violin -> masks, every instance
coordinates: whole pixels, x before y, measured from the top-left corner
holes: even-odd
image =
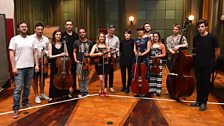
[[[114,71],[117,67],[118,59],[113,56],[111,56],[111,66],[112,64]]]
[[[64,55],[65,56],[59,57],[56,59],[56,67],[58,68],[58,72],[54,78],[53,83],[56,88],[60,90],[64,90],[69,89],[72,85],[72,79],[73,81],[72,75],[70,70],[71,66],[72,63],[70,58]],[[63,40],[64,48],[64,52],[66,52],[66,44],[65,40]]]
[[[137,54],[136,58],[136,62],[132,67],[132,71],[134,71],[134,77],[131,83],[131,90],[133,93],[141,95],[147,93],[149,91],[149,87],[148,82],[145,78],[146,78],[147,68],[145,64],[144,63],[140,63],[139,61],[139,57]],[[138,54],[140,51],[140,44],[138,44]]]
[[[102,54],[104,55],[95,57],[94,62],[99,63],[99,62],[102,58],[106,59],[104,58],[108,58],[108,54],[112,51],[115,51],[113,49],[111,50],[106,49],[104,50],[100,53],[104,53]]]
[[[152,58],[151,56],[152,65],[151,63],[150,69],[150,73],[155,74],[159,74],[160,72],[160,67],[159,69],[160,62],[160,58],[158,57],[154,57]]]
[[[191,75],[191,68],[193,68],[193,61],[192,56],[187,50],[179,49],[179,53],[173,55],[172,58],[171,63],[170,70],[166,69],[168,70],[168,75],[166,80],[166,84],[168,91],[170,97],[177,100],[182,97],[185,98],[190,96],[193,94],[195,86],[195,80],[194,76]],[[179,44],[181,43],[183,37],[183,33],[186,31],[189,26],[188,22],[185,22],[184,29],[183,27],[180,39]]]

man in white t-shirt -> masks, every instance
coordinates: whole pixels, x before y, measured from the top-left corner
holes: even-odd
[[[37,48],[39,61],[45,60],[48,60],[43,58],[45,56],[42,56],[47,54],[47,50],[49,42],[49,39],[47,37],[43,36],[44,25],[41,23],[37,23],[35,26],[35,33],[32,35],[31,36],[33,40],[37,45]],[[37,103],[41,103],[41,99],[49,100],[48,99],[50,98],[44,94],[45,77],[47,73],[41,73],[41,72],[45,72],[40,69],[40,71],[38,72],[34,72],[34,79],[33,88],[35,95],[35,102]],[[40,92],[40,96],[38,93],[38,76],[40,75],[42,74],[43,75],[42,79],[41,76],[40,76],[40,80],[42,80],[39,82]],[[44,64],[42,65],[46,65],[48,64]],[[42,67],[46,67],[48,66],[44,66]],[[39,67],[41,68],[40,65]],[[46,62],[48,61],[44,61]],[[40,62],[39,64],[41,64]]]
[[[14,112],[13,113],[13,118],[17,118],[19,116],[20,100],[21,93],[24,83],[24,89],[22,97],[22,104],[23,108],[28,107],[30,106],[28,98],[30,93],[30,86],[32,79],[34,70],[34,60],[37,65],[35,67],[35,72],[39,72],[38,62],[37,45],[36,45],[31,37],[27,35],[28,27],[27,28],[27,23],[24,21],[22,21],[18,23],[17,28],[19,32],[19,35],[14,36],[10,41],[9,48],[10,62],[11,60],[12,69],[14,76],[14,83],[13,102],[13,106],[12,108]]]

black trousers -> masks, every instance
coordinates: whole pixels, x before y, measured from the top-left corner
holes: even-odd
[[[195,72],[197,84],[197,101],[200,103],[205,103],[206,105],[208,98],[209,92],[210,86],[211,88],[210,82],[210,78],[214,68],[212,67],[195,67]]]
[[[73,79],[73,83],[72,87],[73,91],[77,90],[76,81],[76,64],[74,60],[75,59],[70,57],[72,61],[71,70],[72,77]]]
[[[120,64],[121,75],[122,79],[122,88],[125,88],[130,89],[131,82],[132,78],[132,72],[131,74],[132,65],[124,65]],[[126,85],[126,68],[128,71],[128,82],[126,87]]]
[[[110,64],[112,63],[109,63],[108,68],[108,74],[105,75],[105,88],[107,88],[107,84],[108,76],[109,74],[109,87],[112,88],[113,86],[114,72],[113,65]]]

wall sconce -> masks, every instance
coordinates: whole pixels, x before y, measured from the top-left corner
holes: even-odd
[[[131,25],[133,25],[134,17],[132,16],[130,16],[129,19]]]
[[[188,18],[189,21],[191,21],[191,24],[194,19],[194,16],[192,15],[191,14]]]
[[[220,19],[222,21],[220,22],[224,24],[224,15],[222,15]]]
[[[192,15],[191,15],[187,18],[186,19],[184,23],[183,31],[185,31],[191,26],[193,19],[194,21],[194,16]]]

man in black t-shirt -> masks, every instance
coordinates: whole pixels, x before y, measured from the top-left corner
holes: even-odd
[[[73,57],[73,45],[75,41],[79,39],[79,38],[78,34],[73,31],[72,32],[73,25],[71,20],[66,20],[65,22],[65,26],[66,30],[67,31],[63,32],[62,37],[63,38],[65,37],[67,42],[66,45],[67,43],[67,48],[69,56],[72,61],[71,71],[73,78],[73,86],[72,84],[73,94],[72,92],[73,96],[75,93],[79,93],[79,90],[77,90],[76,83],[76,64]]]
[[[215,36],[206,31],[208,23],[207,22],[207,21],[202,19],[197,22],[196,25],[198,29],[199,34],[194,37],[193,42],[196,53],[195,60],[195,74],[197,82],[197,98],[195,102],[190,104],[191,107],[200,106],[199,110],[201,111],[205,111],[209,93],[210,81],[210,77],[214,69],[216,61],[220,52],[220,50],[218,42]]]
[[[84,28],[80,28],[78,31],[79,36],[79,40],[76,40],[73,46],[74,50],[73,49],[74,61],[75,61],[77,65],[76,65],[78,77],[78,81],[80,89],[80,92],[78,96],[80,99],[82,96],[86,96],[88,93],[88,79],[90,71],[89,71],[88,67],[90,64],[89,54],[93,45],[93,42],[87,39],[86,34],[86,29]]]

